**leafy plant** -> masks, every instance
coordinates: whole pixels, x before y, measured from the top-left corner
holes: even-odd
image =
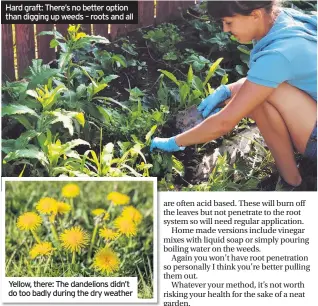
[[[61,52],[60,53],[60,57],[58,61],[60,69],[62,69],[66,66],[70,65],[75,55],[74,51],[82,48],[89,47],[93,43],[105,44],[109,44],[109,41],[105,37],[99,36],[88,35],[83,32],[80,32],[80,24],[75,25],[70,25],[67,30],[67,34],[65,37],[59,32],[55,30],[51,31],[43,31],[38,34],[39,36],[46,35],[53,35],[54,37],[50,42],[50,48],[60,47]]]
[[[56,176],[62,174],[70,176],[75,176],[80,175],[79,171],[81,163],[81,156],[72,148],[82,145],[90,145],[86,141],[79,139],[75,139],[63,144],[55,135],[54,139],[49,129],[46,134],[40,134],[34,131],[29,131],[20,136],[20,137],[17,141],[7,140],[3,140],[2,150],[7,154],[3,160],[4,164],[11,161],[19,159],[34,159],[39,162],[49,176]],[[37,137],[40,147],[40,148],[31,144],[25,143],[35,137]]]
[[[195,72],[199,72],[203,70],[206,66],[210,67],[212,63],[210,63],[212,62],[203,56],[192,50],[186,49],[186,50],[189,54],[185,59],[182,64],[191,65],[194,71]]]
[[[169,23],[164,23],[152,30],[147,31],[142,37],[149,41],[152,49],[158,52],[161,57],[165,60],[171,60],[173,61],[179,59],[180,55],[176,48],[176,44],[183,40],[176,25]]]
[[[100,63],[102,69],[110,73],[114,71],[116,71],[120,68],[126,68],[127,66],[127,61],[125,57],[123,55],[119,54],[114,54],[105,50],[101,50],[96,48],[93,52],[94,56],[98,63]]]
[[[193,70],[191,64],[188,71],[188,72],[186,81],[178,80],[173,73],[169,72],[165,70],[159,70],[160,72],[178,86],[178,101],[179,103],[178,108],[185,108],[194,105],[198,104],[203,99],[207,96],[213,93],[214,90],[211,87],[209,83],[210,78],[214,75],[219,65],[222,60],[222,57],[212,64],[208,71],[204,81],[203,81],[198,77],[194,75]],[[224,84],[227,82],[227,76],[225,75],[222,79],[221,83]]]
[[[89,168],[90,170],[89,174],[92,176],[109,176],[113,177],[126,176],[134,176],[141,177],[139,176],[149,177],[149,169],[153,166],[147,162],[146,158],[142,151],[145,147],[149,147],[150,143],[150,139],[158,126],[153,126],[145,137],[145,141],[140,141],[135,135],[131,135],[132,141],[120,142],[122,141],[117,142],[119,150],[116,152],[114,143],[109,143],[102,147],[102,129],[101,131],[100,140],[100,155],[98,156],[95,151],[89,150],[84,153],[81,170],[84,171],[84,168]]]

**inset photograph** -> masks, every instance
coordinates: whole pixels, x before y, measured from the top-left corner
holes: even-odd
[[[138,277],[138,298],[153,299],[154,265],[154,199],[155,185],[154,180],[139,180],[127,181],[120,180],[94,181],[5,181],[5,277]]]

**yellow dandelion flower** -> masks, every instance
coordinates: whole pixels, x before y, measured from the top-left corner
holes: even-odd
[[[88,245],[89,241],[89,236],[86,231],[84,231],[81,227],[77,226],[64,230],[64,232],[60,235],[60,239],[62,243],[62,246],[69,251],[76,252],[78,252],[87,245]]]
[[[64,202],[57,202],[57,213],[60,214],[64,214],[68,213],[71,209],[71,205],[68,204]]]
[[[123,209],[122,216],[129,219],[130,218],[137,226],[141,222],[143,217],[139,210],[132,206],[128,206]]]
[[[95,216],[99,216],[103,214],[104,214],[103,220],[105,221],[109,219],[110,217],[109,211],[108,213],[106,210],[98,208],[99,209],[96,209],[92,210],[92,214]]]
[[[62,188],[62,195],[67,198],[74,198],[80,195],[80,189],[78,185],[71,183],[70,183],[66,185]]]
[[[37,202],[36,208],[39,212],[43,214],[47,214],[56,213],[57,209],[57,202],[55,199],[47,197],[43,198],[41,198],[38,203]]]
[[[105,247],[97,251],[93,260],[93,268],[96,270],[100,271],[100,272],[109,274],[114,272],[118,270],[119,269],[120,261],[116,253],[111,249],[107,247]]]
[[[134,236],[135,236],[137,232],[137,228],[135,223],[130,219],[122,216],[120,216],[114,220],[114,224],[120,233],[126,235],[127,237]]]
[[[47,256],[51,255],[54,250],[53,246],[52,248],[52,243],[48,242],[40,242],[42,243],[38,243],[30,250],[29,254],[31,258],[32,259],[33,259],[39,256]]]
[[[68,32],[71,33],[76,32],[76,28],[75,25],[70,25],[68,28]]]
[[[118,205],[125,205],[129,203],[130,199],[130,197],[124,194],[117,192],[112,192],[108,194],[107,199],[108,200],[112,201],[113,204]]]
[[[49,216],[49,221],[54,224],[57,214],[64,214],[68,213],[71,209],[71,205],[68,204],[63,202],[57,202],[56,204],[56,211],[53,212],[51,216]]]
[[[79,39],[87,36],[84,32],[80,32],[76,34],[75,40],[78,40]]]
[[[119,235],[119,233],[113,230],[106,227],[103,227],[101,230],[100,228],[99,235],[102,237],[106,240],[112,240],[116,239]]]
[[[42,221],[41,217],[37,214],[33,212],[27,212],[18,217],[17,223],[17,227],[21,230],[29,230],[33,231],[35,230],[41,225]]]

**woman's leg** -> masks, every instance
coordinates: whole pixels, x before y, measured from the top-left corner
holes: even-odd
[[[317,104],[315,100],[302,91],[286,83],[283,83],[278,87],[268,99],[268,102],[275,107],[282,117],[285,122],[289,132],[290,136],[295,147],[300,153],[304,154],[308,140],[317,121]]]
[[[286,83],[282,83],[267,100],[252,112],[251,116],[255,121],[269,148],[275,160],[277,166],[284,180],[290,184],[296,186],[301,183],[301,178],[295,161],[292,143],[300,153],[304,153],[309,138],[317,119],[317,104],[310,96],[298,89]],[[233,94],[239,90],[238,86],[233,89]]]
[[[251,117],[256,123],[267,145],[271,152],[281,176],[283,177],[286,182],[294,186],[300,185],[302,179],[296,164],[292,142],[289,133],[288,129],[283,118],[276,108],[266,101],[264,103],[252,112]]]

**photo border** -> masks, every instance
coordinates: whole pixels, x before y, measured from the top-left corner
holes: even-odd
[[[116,305],[123,304],[158,304],[158,255],[158,207],[157,202],[158,202],[157,179],[156,177],[100,177],[96,178],[92,177],[29,177],[22,178],[14,177],[2,177],[1,191],[2,195],[1,199],[2,204],[0,214],[2,213],[1,219],[1,231],[0,236],[2,241],[0,246],[2,259],[1,257],[0,267],[1,283],[6,284],[5,267],[5,262],[6,258],[5,253],[5,211],[6,183],[18,181],[24,182],[43,181],[69,182],[86,181],[140,181],[149,181],[153,182],[153,256],[153,299],[137,299],[130,302],[115,302],[105,303],[104,299],[99,302],[89,302],[89,304],[109,304],[107,305],[116,304]],[[36,302],[7,302],[7,297],[2,296],[3,286],[0,286],[1,303],[6,304],[62,304],[58,302],[54,303],[48,301],[44,303],[42,301]],[[82,302],[75,301],[73,302],[63,302],[63,304],[87,304],[87,302]],[[30,281],[30,279],[34,280],[36,277],[22,277],[26,281]],[[89,280],[89,277],[84,277],[81,279]],[[41,277],[37,278],[41,280]],[[67,280],[67,277],[63,278]]]

